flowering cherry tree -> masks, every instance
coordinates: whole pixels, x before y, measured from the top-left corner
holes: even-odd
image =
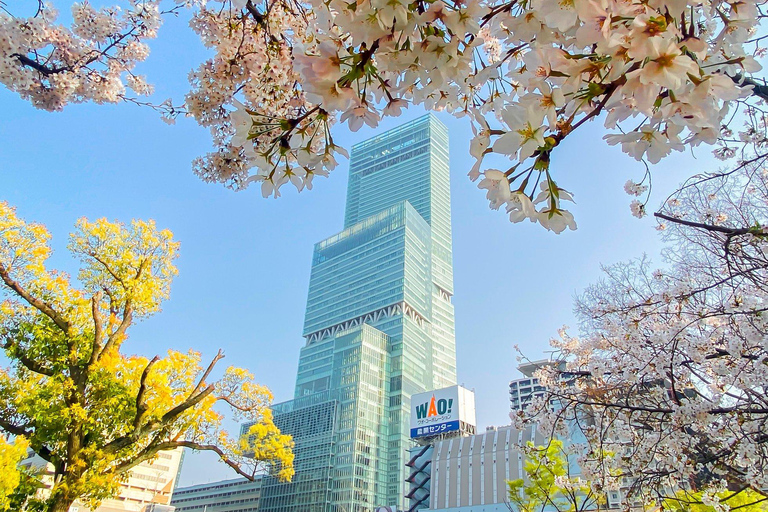
[[[606,141],[639,160],[654,164],[672,152],[713,143],[720,158],[761,156],[765,126],[762,100],[768,97],[768,88],[752,74],[760,70],[762,0],[307,0],[126,0],[126,8],[95,9],[86,3],[75,3],[71,28],[56,24],[56,12],[41,0],[28,14],[0,13],[0,81],[43,109],[56,110],[71,102],[141,101],[126,92],[126,86],[139,96],[151,93],[150,85],[132,69],[149,54],[146,41],[154,37],[163,15],[191,9],[191,27],[214,54],[190,74],[191,89],[182,108],[168,101],[154,106],[170,121],[183,112],[211,130],[216,150],[195,161],[194,170],[204,179],[241,189],[258,182],[265,196],[278,196],[283,185],[290,182],[299,190],[311,187],[315,175],[326,175],[346,152],[335,144],[330,129],[335,122],[346,123],[351,130],[377,125],[382,116],[396,116],[412,104],[469,118],[475,133],[469,149],[476,162],[468,174],[486,192],[491,208],[506,210],[512,223],[528,219],[558,233],[577,224],[563,203],[573,198],[556,180],[560,170],[552,156],[566,137],[592,119],[601,118],[607,130]],[[645,196],[648,183],[628,183],[628,192]],[[645,215],[645,200],[632,203],[634,215]],[[732,126],[745,120],[749,125],[741,131]]]
[[[644,501],[679,500],[689,495],[721,511],[738,501],[728,496],[745,493],[761,503],[768,500],[768,293],[768,173],[760,167],[745,165],[737,171],[697,177],[682,187],[657,214],[669,245],[667,269],[652,270],[646,260],[606,268],[606,280],[590,288],[576,304],[583,320],[582,337],[571,337],[565,332],[551,343],[566,366],[560,371],[554,366],[541,370],[540,378],[548,388],[547,397],[528,408],[529,416],[515,418],[522,423],[536,421],[549,432],[585,439],[580,448],[582,469],[597,488],[629,487],[631,497]],[[573,436],[573,428],[583,434]]]

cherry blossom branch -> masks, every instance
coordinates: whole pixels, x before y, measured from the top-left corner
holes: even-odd
[[[267,28],[267,24],[264,16],[260,13],[258,11],[254,5],[251,0],[248,0],[245,6],[247,11],[251,14],[257,24],[263,28]]]
[[[10,56],[15,57],[21,64],[32,68],[36,70],[42,74],[47,77],[51,75],[58,73],[69,70],[66,68],[49,68],[42,64],[26,56],[16,53],[15,53]]]
[[[731,236],[749,234],[762,235],[762,232],[755,228],[728,228],[720,226],[705,224],[681,219],[664,214],[660,212],[656,212],[653,216],[678,224],[703,229],[709,231],[723,233]]]
[[[753,86],[752,94],[764,100],[768,101],[768,86],[764,83],[760,83],[753,79],[740,74],[733,76],[728,75],[737,85],[744,86]]]
[[[173,105],[170,99],[158,104],[152,102],[142,101],[137,98],[124,95],[120,95],[121,100],[131,103],[141,107],[145,107],[161,113],[169,117],[173,117],[181,115],[187,115],[188,111],[183,104],[178,106]]]

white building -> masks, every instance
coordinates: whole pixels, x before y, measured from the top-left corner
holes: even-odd
[[[538,379],[532,376],[542,366],[553,363],[547,360],[542,360],[526,363],[518,366],[518,370],[525,376],[522,378],[510,381],[509,385],[510,405],[512,411],[521,411],[525,410],[533,399],[544,396],[546,388],[540,385]]]
[[[507,481],[522,478],[524,457],[520,448],[530,441],[540,444],[545,440],[538,438],[534,427],[521,431],[511,426],[489,427],[486,432],[471,436],[457,437],[435,441],[431,446],[417,447],[411,450],[412,458],[408,466],[413,469],[408,481],[411,485],[409,512],[426,508],[430,511],[451,512],[508,512],[508,490]]]
[[[77,501],[71,506],[69,512],[144,512],[147,506],[153,504],[166,505],[170,504],[182,459],[183,450],[179,449],[159,453],[156,459],[150,462],[144,462],[131,469],[127,481],[120,484],[121,490],[117,497],[104,500],[100,506],[93,511]],[[52,466],[34,453],[30,453],[29,457],[21,462],[21,466],[34,466],[45,472],[42,481],[50,486],[52,479]]]

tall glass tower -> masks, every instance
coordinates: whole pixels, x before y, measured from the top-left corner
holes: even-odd
[[[280,512],[371,512],[380,505],[404,509],[406,451],[409,447],[410,398],[413,394],[456,384],[456,375],[450,209],[448,138],[445,126],[429,114],[352,147],[344,231],[315,244],[303,334],[307,342],[301,350],[294,399],[275,406],[275,421],[282,431],[294,435],[296,476],[288,485],[266,478],[259,511]]]

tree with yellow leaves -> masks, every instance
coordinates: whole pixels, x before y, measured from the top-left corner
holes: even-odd
[[[26,502],[48,512],[66,512],[76,499],[91,507],[118,492],[119,484],[137,464],[155,458],[160,452],[181,447],[214,452],[239,475],[250,479],[267,468],[280,479],[289,480],[293,474],[293,441],[274,426],[270,408],[272,396],[268,388],[254,383],[251,373],[231,366],[219,380],[211,381],[211,375],[222,356],[221,351],[204,367],[199,353],[169,351],[166,358],[123,355],[121,349],[131,323],[159,312],[161,302],[169,297],[170,284],[178,269],[172,264],[179,247],[168,230],[158,230],[153,221],[132,221],[129,226],[100,219],[94,222],[80,219],[67,247],[81,261],[78,289],[64,273],[47,269],[45,263],[51,252],[47,228],[20,219],[9,205],[0,201],[0,299],[0,342],[12,366],[0,370],[0,429],[30,447],[52,467],[53,483],[49,493]],[[223,428],[218,404],[226,406],[236,421],[255,422],[248,437],[231,437]]]
[[[28,441],[22,437],[16,437],[13,443],[9,443],[4,435],[0,435],[0,468],[3,468],[0,472],[0,510],[10,510],[12,503],[12,496],[18,488],[22,480],[23,473],[18,469],[18,463],[26,456],[28,445]]]

